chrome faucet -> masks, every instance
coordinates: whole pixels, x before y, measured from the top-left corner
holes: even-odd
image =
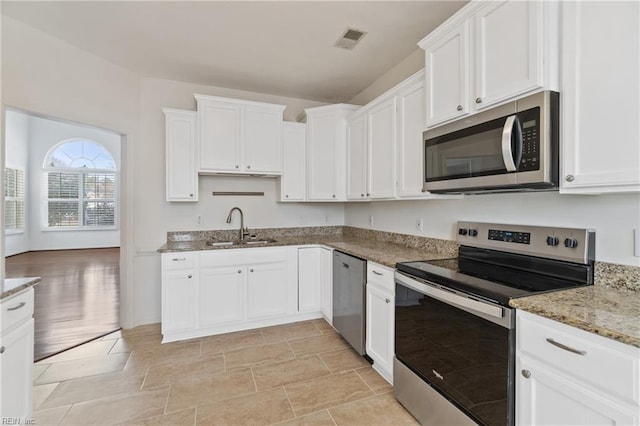
[[[230,211],[226,219],[226,223],[231,223],[232,217],[232,215],[234,211],[238,211],[240,214],[240,220],[239,237],[240,241],[244,241],[245,237],[250,234],[249,233],[248,228],[244,228],[244,216],[242,210],[238,207],[233,207]]]

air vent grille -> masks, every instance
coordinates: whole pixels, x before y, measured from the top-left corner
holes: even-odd
[[[333,46],[344,49],[352,50],[356,45],[367,33],[363,31],[351,28],[348,28],[341,36]]]

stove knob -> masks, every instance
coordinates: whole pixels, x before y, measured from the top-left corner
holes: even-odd
[[[476,237],[478,235],[478,231],[475,229],[469,229],[468,231],[468,235],[472,237]]]
[[[458,230],[458,234],[461,235],[467,235],[468,232],[467,229],[463,228],[459,228]]]
[[[570,248],[574,248],[578,247],[578,241],[574,238],[566,238],[564,241],[564,243],[565,247]]]
[[[550,246],[556,246],[559,244],[559,240],[558,237],[552,236],[548,236],[546,240],[547,245]]]

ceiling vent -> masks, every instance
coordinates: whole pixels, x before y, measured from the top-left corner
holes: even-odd
[[[343,34],[337,41],[333,46],[344,49],[352,50],[367,33],[356,29],[348,28]]]

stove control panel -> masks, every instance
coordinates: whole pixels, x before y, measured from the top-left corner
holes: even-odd
[[[585,263],[595,260],[595,231],[588,229],[548,227],[537,226],[515,225],[474,222],[458,222],[456,241],[461,245],[492,249],[507,252],[520,253],[535,256],[581,263]]]
[[[488,234],[488,240],[500,241],[523,244],[530,244],[531,233],[526,232],[508,231],[501,230],[489,229]]]

